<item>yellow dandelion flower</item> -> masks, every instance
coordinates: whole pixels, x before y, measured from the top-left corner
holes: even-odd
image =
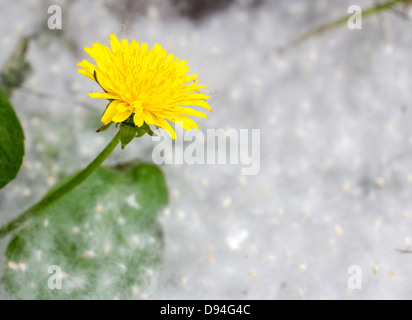
[[[168,120],[177,124],[188,130],[192,128],[198,129],[198,125],[189,116],[208,117],[203,113],[188,106],[197,106],[212,111],[206,100],[210,98],[199,90],[207,87],[196,82],[197,74],[187,75],[189,68],[186,60],[180,60],[157,44],[150,50],[146,42],[140,44],[134,40],[129,42],[126,38],[120,42],[113,33],[110,37],[111,49],[97,42],[92,44],[92,47],[85,47],[85,51],[95,60],[96,66],[85,60],[77,64],[83,69],[78,69],[78,72],[96,81],[105,92],[95,92],[88,95],[93,98],[109,99],[110,101],[101,119],[104,125],[111,123],[121,123],[130,118],[136,126],[140,127],[144,124],[155,125],[164,129],[175,139],[176,135]]]

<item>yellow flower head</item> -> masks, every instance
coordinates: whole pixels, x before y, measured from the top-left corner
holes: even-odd
[[[78,69],[78,72],[96,81],[105,92],[99,92],[89,93],[90,97],[110,100],[101,120],[105,125],[111,122],[120,123],[132,116],[134,124],[139,128],[145,123],[149,125],[155,125],[163,128],[175,139],[176,135],[172,127],[167,120],[174,122],[187,130],[193,128],[197,129],[198,125],[186,115],[207,118],[204,113],[186,106],[198,106],[212,111],[206,100],[210,97],[200,93],[199,89],[207,87],[197,83],[197,74],[187,75],[189,68],[184,60],[180,60],[157,44],[149,50],[146,42],[140,45],[134,39],[129,43],[126,38],[120,42],[113,33],[110,37],[111,49],[97,42],[90,47],[85,47],[85,51],[95,60],[96,66],[85,60],[77,64],[84,69]]]

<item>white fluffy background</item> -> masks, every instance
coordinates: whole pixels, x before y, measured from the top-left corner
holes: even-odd
[[[26,156],[19,177],[0,192],[0,224],[5,223],[41,197],[61,176],[83,167],[102,149],[114,132],[95,133],[104,104],[86,96],[98,87],[76,72],[76,63],[87,56],[82,48],[96,41],[107,44],[109,33],[154,44],[159,43],[180,58],[185,58],[202,83],[207,84],[213,110],[208,120],[198,121],[202,131],[210,128],[261,129],[261,170],[257,176],[241,176],[239,165],[162,165],[170,190],[170,205],[161,215],[166,245],[164,266],[157,289],[150,297],[156,299],[411,299],[412,255],[399,252],[408,249],[412,238],[412,62],[410,56],[412,45],[412,23],[390,12],[363,20],[363,30],[351,31],[345,26],[316,37],[281,55],[276,49],[312,27],[345,14],[353,1],[299,0],[265,1],[254,9],[248,0],[238,0],[228,9],[208,16],[199,22],[180,17],[167,1],[149,1],[135,12],[121,15],[123,1],[57,1],[1,0],[0,28],[1,62],[10,54],[20,35],[38,33],[38,37],[31,44],[28,55],[33,71],[21,90],[15,92],[12,101],[24,127],[26,139]],[[147,137],[131,143],[124,151],[117,149],[108,162],[115,163],[137,157],[150,161],[154,142]],[[47,29],[47,6],[58,3],[63,9],[63,32]],[[362,290],[349,290],[347,283],[351,264],[362,267]],[[9,238],[0,240],[1,266]],[[374,2],[369,0],[356,0],[365,9]],[[33,92],[50,93],[48,98],[37,97]]]

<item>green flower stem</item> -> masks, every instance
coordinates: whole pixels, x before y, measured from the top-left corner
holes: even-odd
[[[304,34],[290,42],[289,44],[277,50],[282,53],[298,45],[308,39],[312,37],[344,24],[346,24],[349,18],[353,14],[348,14],[331,22],[314,29]],[[391,8],[397,4],[402,2],[406,2],[409,0],[391,0],[386,2],[377,4],[366,9],[362,11],[362,17],[366,17],[375,14],[377,14],[383,11]]]
[[[6,225],[0,228],[0,238],[1,238],[22,225],[25,221],[34,216],[53,203],[68,193],[83,182],[85,180],[98,168],[111,153],[119,143],[120,139],[119,131],[112,140],[100,154],[83,170],[78,173],[68,181],[56,189],[49,193],[41,200],[36,204],[25,211],[20,215]]]

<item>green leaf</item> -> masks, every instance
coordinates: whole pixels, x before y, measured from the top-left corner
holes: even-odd
[[[111,122],[107,123],[109,124],[103,125],[96,130],[96,132],[101,132],[106,130],[113,124],[112,120]]]
[[[27,226],[15,235],[8,247],[6,253],[7,264],[4,269],[3,283],[6,290],[13,299],[132,299],[146,298],[155,285],[163,251],[163,238],[161,229],[157,221],[158,214],[167,202],[167,190],[163,174],[157,167],[147,164],[129,165],[110,169],[99,168],[81,185],[70,193],[46,209]],[[57,289],[60,281],[61,289]]]
[[[130,125],[123,123],[120,126],[120,140],[122,149],[124,149],[126,145],[130,143],[136,136],[138,132],[138,127],[134,126],[135,125]]]
[[[20,87],[23,82],[28,75],[31,70],[30,66],[26,60],[26,57],[30,41],[30,37],[24,36],[19,39],[19,40],[11,55],[4,64],[0,72],[0,84],[5,90],[9,97],[14,89]]]
[[[0,88],[0,188],[4,187],[8,183],[15,178],[21,166],[24,153],[24,137],[22,128],[18,119],[4,92]]]

